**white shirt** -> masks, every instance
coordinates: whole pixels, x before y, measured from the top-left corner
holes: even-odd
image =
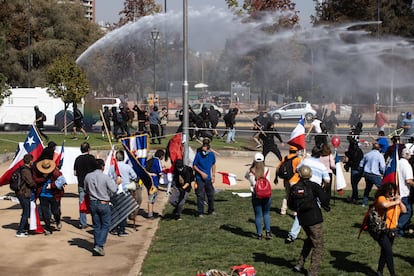
[[[311,124],[313,127],[314,132],[317,133],[322,133],[321,125],[321,121],[318,119],[314,119]]]
[[[408,185],[406,184],[406,180],[411,179],[413,179],[413,172],[412,168],[407,159],[403,158],[401,158],[398,163],[398,172],[399,192],[401,197],[408,197],[410,193],[410,189]]]
[[[322,186],[323,182],[323,181],[329,183],[330,181],[330,177],[327,169],[323,163],[317,158],[312,157],[308,157],[304,159],[303,159],[301,163],[298,165],[297,170],[302,166],[305,165],[309,166],[312,170],[312,176],[310,180]]]

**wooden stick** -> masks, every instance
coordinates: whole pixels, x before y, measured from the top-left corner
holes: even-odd
[[[107,135],[108,141],[110,145],[110,148],[112,151],[113,147],[110,135],[109,134],[109,133],[106,123],[105,119],[103,115],[102,110],[99,110],[100,116],[102,121],[105,128],[105,131]]]

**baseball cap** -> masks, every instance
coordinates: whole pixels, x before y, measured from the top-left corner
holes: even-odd
[[[262,153],[256,153],[254,156],[254,161],[258,162],[262,162],[264,161],[264,157]]]

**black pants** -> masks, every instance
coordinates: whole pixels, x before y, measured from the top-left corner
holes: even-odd
[[[266,159],[266,155],[270,152],[273,152],[281,162],[282,160],[282,156],[276,144],[272,144],[274,145],[264,145],[263,150],[263,155]]]
[[[382,273],[385,265],[386,264],[388,269],[390,273],[390,275],[395,275],[393,256],[393,250],[392,248],[394,240],[395,237],[391,235],[385,234],[383,234],[381,238],[377,241],[381,247],[381,252],[378,264],[378,271]]]
[[[50,198],[46,197],[40,197],[40,207],[41,205],[43,219],[45,223],[45,229],[51,232],[52,232],[51,227],[51,221],[50,223],[51,217],[51,213],[53,214],[56,224],[60,224],[61,217],[60,202],[57,201],[54,197]]]
[[[159,127],[158,125],[150,124],[151,136],[151,143],[154,143],[155,138],[157,137],[159,145],[160,143],[161,145],[161,140],[160,136]]]

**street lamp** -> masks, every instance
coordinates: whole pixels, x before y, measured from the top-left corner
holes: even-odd
[[[155,58],[156,50],[156,42],[159,38],[159,30],[156,28],[154,28],[151,32],[151,37],[153,41],[153,86],[154,98],[155,100],[156,86],[156,62]]]

